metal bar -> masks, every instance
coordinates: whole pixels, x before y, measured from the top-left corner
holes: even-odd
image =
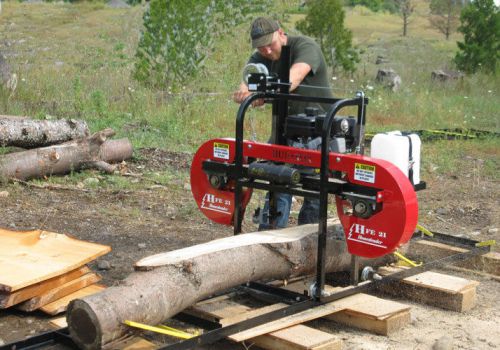
[[[56,344],[63,344],[69,347],[77,349],[77,347],[70,337],[69,334],[68,327],[57,330],[42,333],[26,339],[17,342],[13,342],[2,346],[0,346],[0,350],[14,350],[12,349],[21,350],[40,349],[40,348]]]
[[[249,181],[245,182],[242,182],[242,186],[252,188],[273,191],[283,193],[289,193],[289,194],[312,198],[319,198],[319,193],[318,191],[302,189],[303,188],[283,186],[265,183],[258,181]]]
[[[454,236],[441,233],[437,232],[431,232],[433,233],[433,237],[424,237],[424,239],[431,241],[436,241],[440,243],[444,243],[451,244],[455,246],[460,246],[466,248],[475,247],[475,245],[480,242],[478,241],[472,240],[467,238]]]
[[[329,153],[330,135],[334,120],[334,117],[339,110],[347,106],[358,106],[359,110],[359,102],[363,103],[364,101],[358,98],[356,99],[346,99],[337,101],[330,109],[326,115],[322,129],[321,137],[322,141],[321,148],[320,188],[321,189],[326,189],[329,181]],[[324,190],[320,190],[319,226],[317,256],[316,281],[316,298],[320,300],[324,288],[325,280],[325,265],[326,243],[327,223],[328,197],[328,191]]]
[[[242,289],[245,291],[256,291],[271,295],[272,296],[276,296],[280,298],[281,302],[288,303],[286,304],[291,304],[309,299],[309,297],[303,294],[298,293],[278,287],[273,286],[262,283],[254,282],[250,282],[240,287]]]
[[[243,174],[243,142],[244,120],[246,110],[251,106],[252,102],[260,98],[263,98],[265,94],[259,93],[255,93],[246,98],[240,106],[237,114],[236,121],[235,150],[235,170],[236,182],[234,198],[235,198],[235,211],[233,221],[234,227],[233,231],[235,235],[241,233],[242,229],[243,211],[241,207],[242,187],[239,183],[239,179],[241,179]]]
[[[355,255],[351,255],[350,283],[355,286],[358,285],[359,281],[359,257]]]

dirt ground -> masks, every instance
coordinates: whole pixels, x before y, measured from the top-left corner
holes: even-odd
[[[145,181],[141,189],[115,191],[75,187],[66,189],[40,188],[18,184],[0,185],[0,192],[5,191],[9,194],[0,198],[0,227],[12,229],[40,229],[69,234],[80,239],[111,245],[112,251],[100,259],[103,266],[109,263],[110,269],[99,270],[98,262],[89,265],[103,277],[103,283],[109,286],[131,273],[133,263],[143,257],[204,242],[233,234],[231,228],[212,223],[203,217],[197,210],[189,190],[188,175],[190,156],[186,154],[169,152],[156,149],[143,149],[137,152],[141,155],[128,164],[130,172],[138,174],[148,171],[161,171],[167,168],[177,169],[181,175],[172,181],[172,187]],[[484,275],[444,270],[444,272],[479,281],[477,306],[473,310],[460,314],[401,300],[412,306],[412,323],[392,336],[386,337],[374,335],[336,324],[319,321],[313,322],[313,326],[338,334],[344,340],[344,349],[491,349],[500,348],[500,334],[498,325],[500,320],[500,288],[499,281]],[[428,189],[419,192],[420,223],[434,231],[459,235],[479,240],[500,239],[499,183],[482,178],[473,167],[464,166],[460,172],[449,177],[431,174],[431,178],[426,178]],[[22,339],[49,329],[48,317],[40,313],[21,313],[11,309],[0,311],[0,344]],[[213,348],[244,349],[244,344],[219,344]],[[246,218],[245,231],[254,230],[250,220]],[[144,180],[138,176],[130,181],[140,182]],[[473,165],[473,160],[463,160]]]

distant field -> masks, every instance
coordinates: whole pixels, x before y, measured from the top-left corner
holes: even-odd
[[[219,41],[207,60],[205,69],[193,78],[187,78],[183,86],[169,94],[169,86],[157,92],[139,86],[130,76],[142,24],[142,8],[112,9],[100,3],[71,5],[66,3],[20,3],[16,1],[3,1],[0,17],[0,50],[5,55],[20,77],[17,90],[12,96],[0,95],[0,114],[81,118],[89,122],[93,131],[108,127],[114,127],[120,136],[128,136],[136,147],[157,147],[192,151],[206,139],[221,136],[232,136],[234,132],[234,117],[238,106],[231,101],[231,94],[240,81],[241,69],[251,51],[247,37],[248,23],[236,28],[231,36]],[[460,127],[481,129],[499,132],[500,78],[479,74],[446,84],[433,82],[430,78],[432,70],[447,68],[454,69],[451,63],[460,35],[454,34],[448,42],[442,34],[430,26],[426,17],[427,5],[422,1],[411,19],[407,37],[402,37],[402,21],[400,16],[373,12],[361,7],[346,10],[346,24],[353,32],[354,43],[363,51],[362,61],[354,75],[332,74],[333,93],[339,97],[351,97],[358,90],[364,90],[370,99],[367,129],[372,132],[395,129],[452,128]],[[374,79],[379,68],[393,68],[402,78],[402,89],[395,94],[375,84]],[[248,123],[248,133],[254,131],[261,140],[267,139],[269,123],[269,107],[250,112],[253,121]],[[476,146],[497,164],[499,144],[497,138]],[[284,25],[294,34],[294,24],[302,15],[294,13]],[[380,54],[390,62],[376,66],[375,60]],[[467,144],[457,150],[459,158],[461,149],[471,149]],[[439,154],[440,150],[430,146],[429,151]],[[278,2],[284,9],[288,2]]]

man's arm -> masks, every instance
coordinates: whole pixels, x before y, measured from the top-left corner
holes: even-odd
[[[300,62],[292,65],[290,69],[290,75],[289,79],[291,84],[290,91],[294,91],[303,80],[309,73],[311,70],[311,66],[306,63]]]

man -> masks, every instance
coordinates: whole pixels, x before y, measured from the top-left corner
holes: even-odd
[[[255,53],[250,57],[248,63],[262,63],[267,67],[270,73],[275,73],[279,72],[282,47],[286,45],[290,47],[291,64],[289,77],[291,85],[290,92],[306,96],[311,96],[333,98],[329,84],[326,62],[320,47],[313,39],[303,36],[288,36],[282,29],[277,22],[269,18],[259,17],[252,22],[250,33],[252,47],[256,49]],[[278,216],[275,222],[269,222],[269,193],[267,197],[262,216],[258,230],[287,227],[292,198],[291,194],[275,193],[275,197]],[[319,210],[319,199],[304,198],[304,203],[299,214],[299,225],[318,222]],[[304,113],[304,108],[309,106],[319,108],[323,113],[327,111],[330,105],[311,102],[295,101],[289,101],[289,114]],[[233,94],[234,102],[241,103],[251,94],[243,81],[238,90]],[[265,101],[257,100],[254,105],[262,105]]]

